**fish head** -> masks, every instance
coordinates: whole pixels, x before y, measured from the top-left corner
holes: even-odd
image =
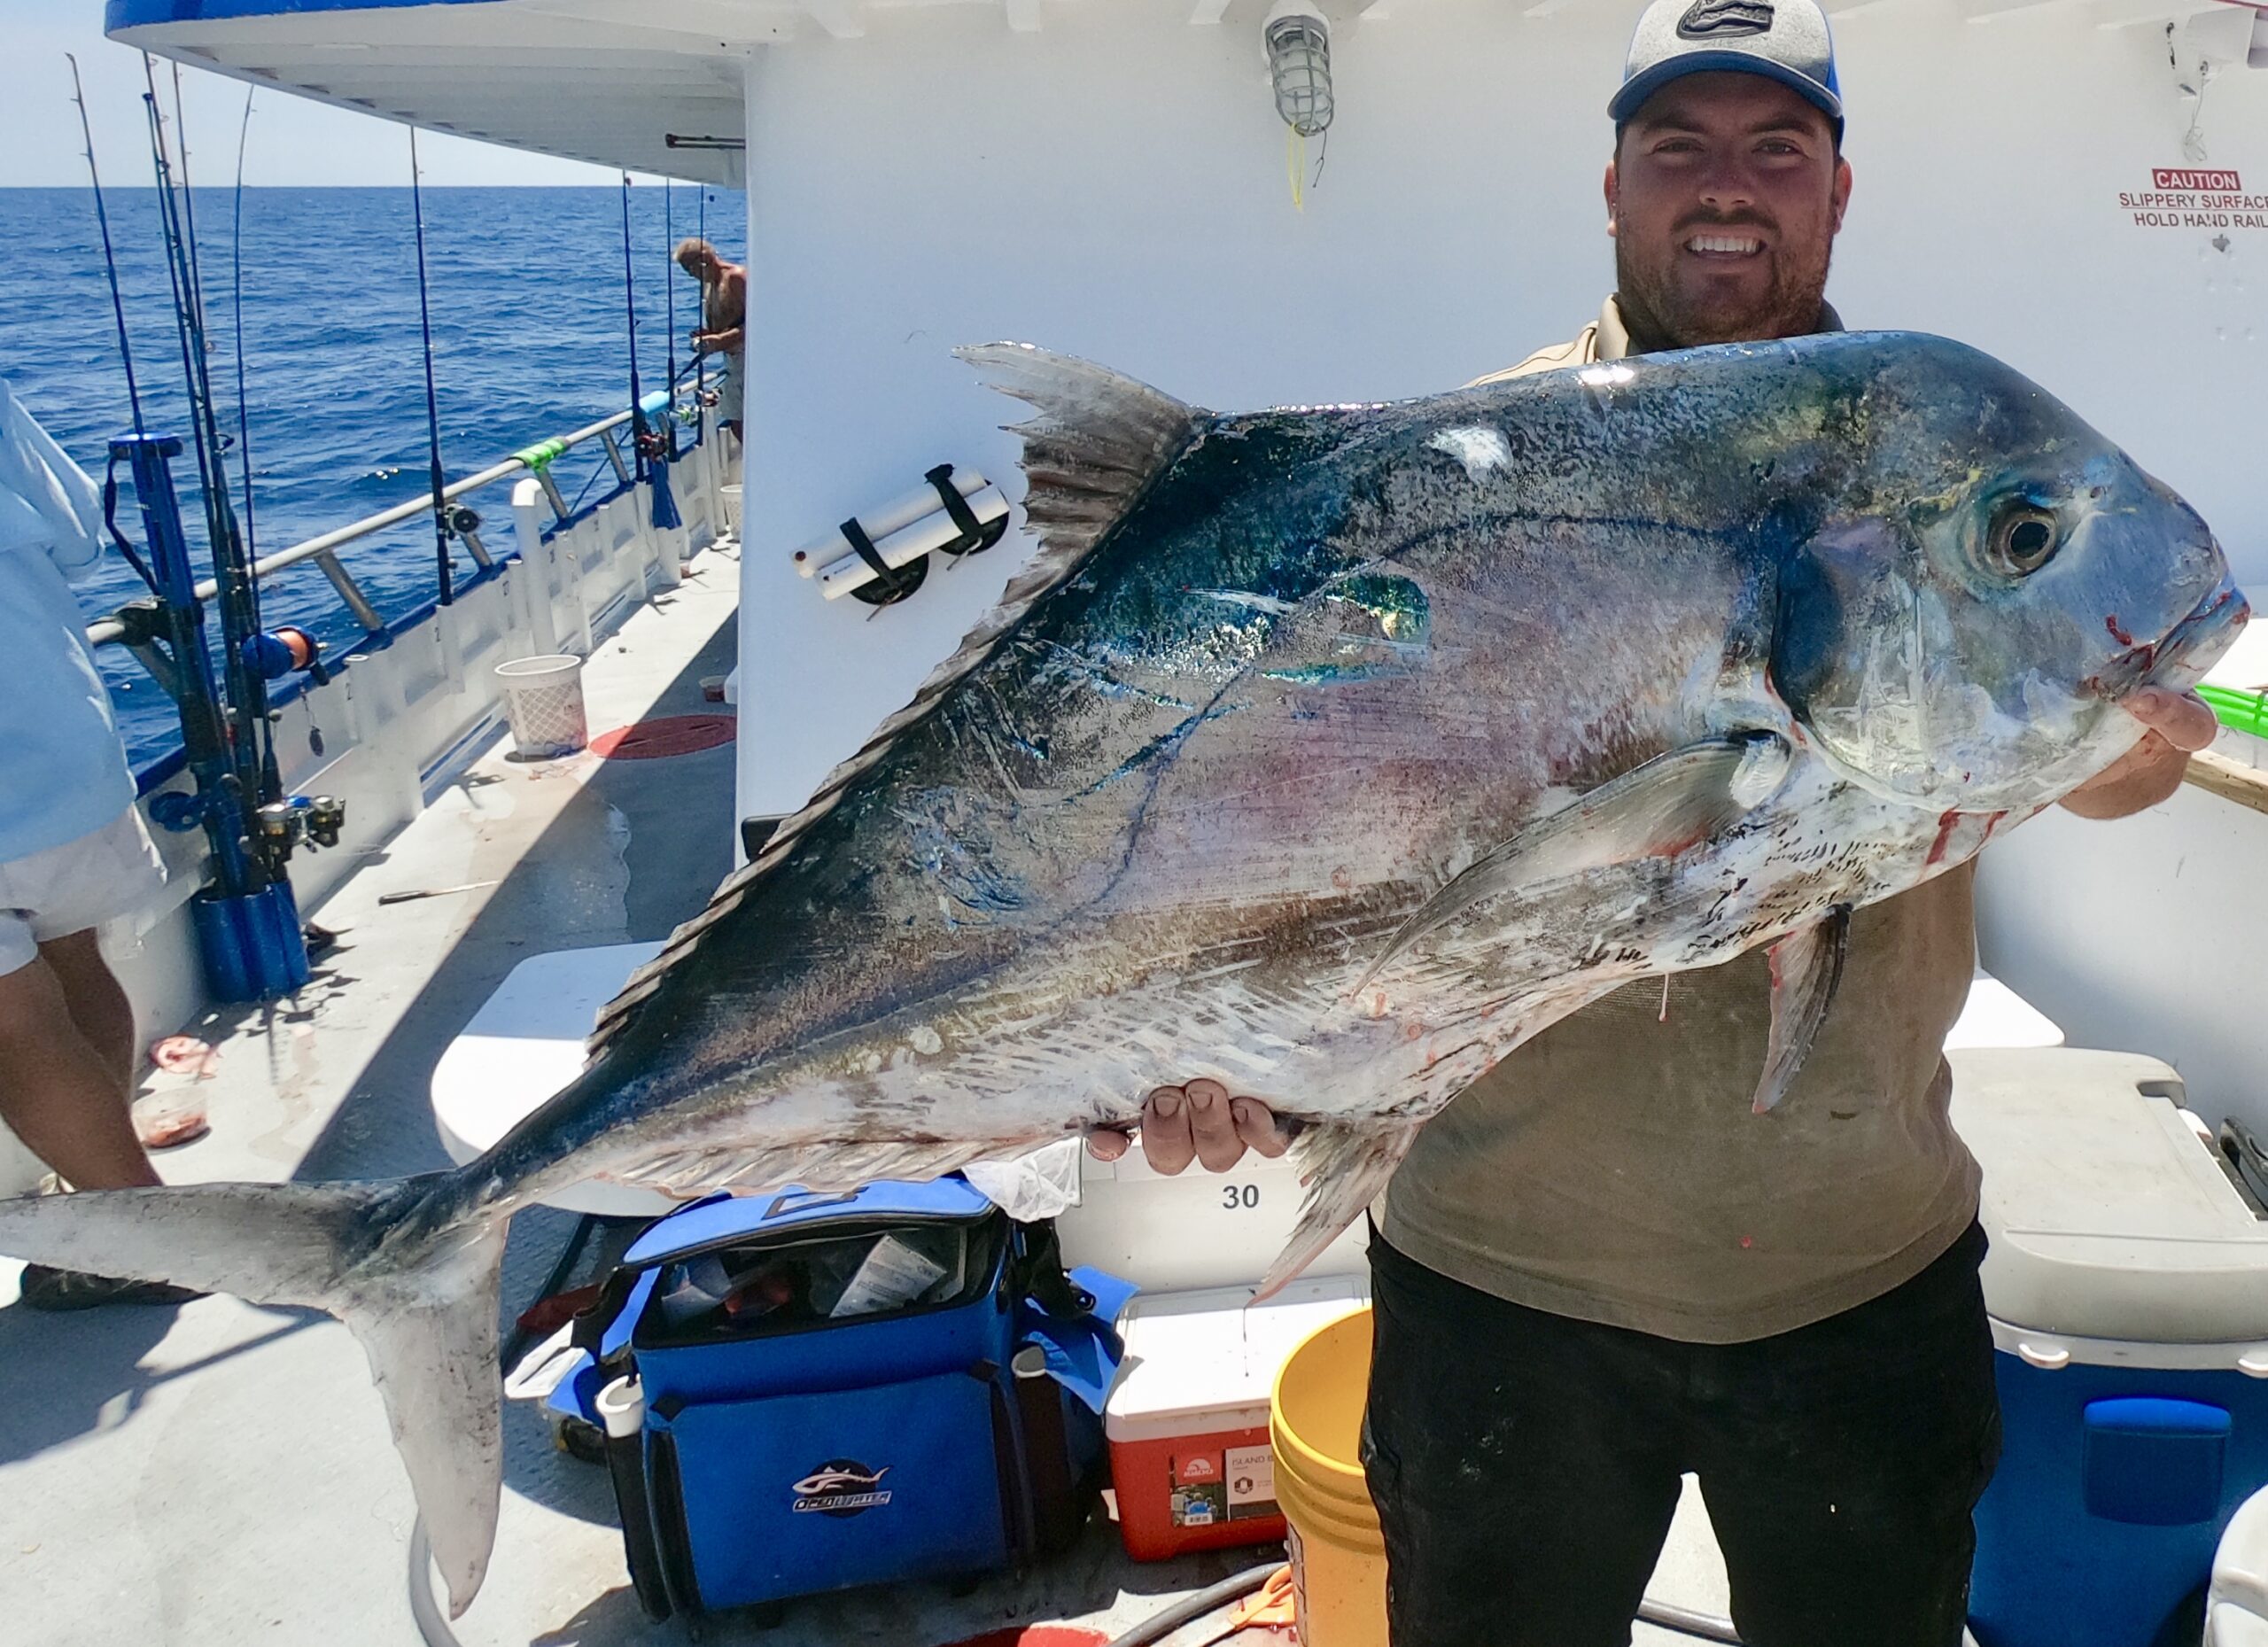
[[[2047,393],[1991,357],[1942,339],[1908,338],[1876,351],[1872,372],[1856,375],[1840,416],[1852,434],[1853,465],[1783,559],[1773,664],[1775,682],[1817,751],[1846,779],[1884,797],[1940,810],[2012,811],[2052,804],[2132,749],[2145,729],[2119,706],[2138,687],[2192,688],[2235,638],[2249,611],[2212,532],[2183,500]]]

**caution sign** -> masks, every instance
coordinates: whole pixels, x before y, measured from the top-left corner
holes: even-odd
[[[2268,193],[2247,192],[2241,172],[2230,168],[2161,167],[2153,169],[2149,189],[2118,193],[2118,204],[2137,228],[2150,229],[2268,229]]]

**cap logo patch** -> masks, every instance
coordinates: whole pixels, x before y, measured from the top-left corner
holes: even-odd
[[[1775,8],[1769,0],[1695,0],[1678,23],[1676,32],[1682,39],[1709,40],[1751,36],[1770,32],[1775,23]]]

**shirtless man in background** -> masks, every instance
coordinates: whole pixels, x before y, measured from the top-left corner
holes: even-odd
[[[743,353],[747,287],[746,267],[725,261],[712,245],[702,238],[687,238],[674,249],[675,261],[703,287],[703,329],[692,334],[691,344],[697,354],[717,353],[724,356],[725,374],[719,403],[722,425],[738,439],[742,433],[743,398]]]

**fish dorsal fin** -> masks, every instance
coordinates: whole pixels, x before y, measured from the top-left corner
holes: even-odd
[[[704,910],[675,929],[661,954],[633,974],[621,991],[601,1010],[587,1047],[594,1054],[620,1030],[633,1010],[657,990],[662,976],[695,947],[703,933],[738,907],[753,884],[788,857],[798,839],[829,812],[852,782],[880,760],[897,737],[928,715],[955,685],[990,657],[1001,640],[1040,599],[1071,576],[1154,479],[1168,469],[1210,415],[1103,366],[1021,344],[1001,343],[960,348],[955,354],[978,369],[990,387],[1031,404],[1037,416],[1007,429],[1022,439],[1026,521],[1040,548],[956,649],[921,684],[907,705],[885,719],[858,750],[832,770],[800,811],[783,820],[755,858],[724,880]]]

